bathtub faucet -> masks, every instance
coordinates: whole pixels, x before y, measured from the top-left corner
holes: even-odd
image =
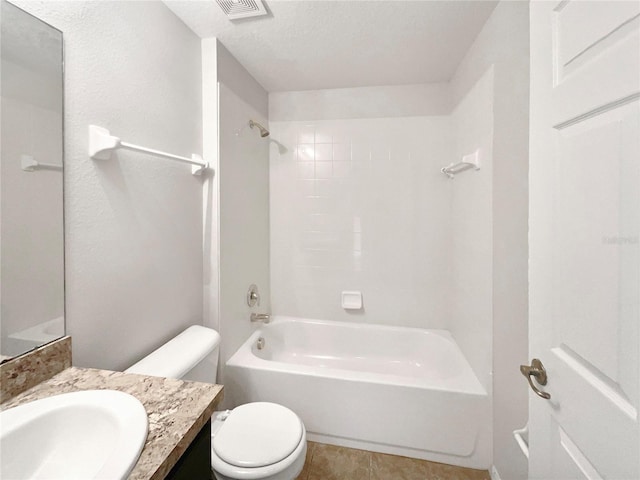
[[[250,320],[253,323],[258,322],[262,322],[266,324],[270,322],[270,316],[269,314],[265,314],[251,313]]]

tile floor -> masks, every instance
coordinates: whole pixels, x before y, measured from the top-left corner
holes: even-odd
[[[346,448],[312,442],[308,442],[308,447],[305,465],[303,470],[296,480],[490,480],[489,472],[485,471],[459,467],[409,458]]]

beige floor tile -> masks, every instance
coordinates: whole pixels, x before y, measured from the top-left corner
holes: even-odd
[[[303,470],[296,480],[491,480],[488,471],[465,468],[399,456],[371,452],[323,444],[308,442],[307,456]]]
[[[439,463],[428,462],[428,480],[490,480],[490,476],[488,471],[453,466]]]
[[[425,480],[429,471],[427,462],[420,460],[399,456],[376,453],[372,453],[371,472],[371,480]]]
[[[308,477],[308,480],[370,480],[370,473],[371,454],[370,452],[322,444],[316,444],[314,450]]]
[[[302,471],[296,479],[297,480],[308,480],[309,472],[313,454],[314,449],[316,444],[313,442],[307,441],[307,450],[304,467]]]

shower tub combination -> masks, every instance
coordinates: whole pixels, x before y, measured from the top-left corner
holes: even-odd
[[[310,440],[385,453],[401,455],[469,467],[486,469],[490,466],[491,446],[489,425],[490,407],[487,393],[474,374],[469,364],[448,331],[349,323],[274,316],[271,323],[257,330],[226,363],[225,386],[235,404],[257,401],[272,401],[289,407],[303,419]]]

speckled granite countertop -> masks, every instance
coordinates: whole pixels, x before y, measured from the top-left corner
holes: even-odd
[[[222,398],[222,386],[202,383],[93,369],[71,367],[0,405],[1,410],[53,395],[76,391],[96,389],[109,389],[122,391],[131,394],[141,401],[147,412],[149,419],[149,431],[145,445],[137,463],[129,477],[130,480],[159,480],[164,479],[213,413],[215,407]]]

